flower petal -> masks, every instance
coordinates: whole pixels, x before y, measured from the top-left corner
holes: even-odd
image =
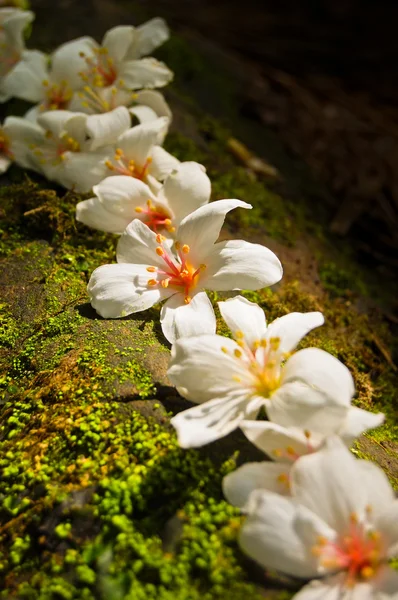
[[[278,462],[291,463],[302,455],[305,455],[320,445],[322,437],[314,439],[311,435],[311,446],[309,446],[309,439],[304,433],[304,431],[296,428],[286,428],[271,422],[263,421],[245,421],[241,424],[241,428],[247,438],[258,448]]]
[[[58,83],[65,82],[73,91],[81,89],[86,84],[79,74],[87,68],[84,55],[90,55],[97,44],[91,37],[81,37],[63,44],[52,54],[51,61],[51,80]]]
[[[309,558],[307,549],[295,530],[296,507],[290,498],[278,495],[268,491],[258,490],[252,493],[250,497],[250,513],[241,530],[239,538],[239,543],[243,551],[265,568],[272,569],[295,576],[304,578],[316,576],[316,567]]]
[[[0,23],[3,30],[6,31],[14,43],[19,51],[24,47],[24,29],[35,19],[35,15],[32,11],[15,9],[13,8],[1,8],[1,14],[2,14]]]
[[[48,79],[48,65],[49,57],[45,54],[36,50],[27,50],[23,52],[21,60],[6,77],[4,81],[4,90],[8,95],[34,103],[39,102],[44,98],[45,92],[45,88],[42,81]]]
[[[183,162],[178,165],[175,170],[170,173],[164,183],[162,194],[166,199],[175,216],[175,222],[178,226],[180,221],[187,215],[203,205],[209,202],[211,191],[211,184],[203,166],[195,162]]]
[[[157,266],[164,269],[164,263],[161,258],[157,255],[156,250],[158,244],[156,240],[156,234],[146,225],[136,218],[127,227],[125,231],[119,240],[117,248],[117,260],[119,263],[142,264],[152,266]]]
[[[144,265],[117,264],[99,266],[92,274],[88,286],[88,291],[92,305],[99,315],[105,318],[118,318],[148,309],[168,295],[162,288],[151,288],[147,286],[148,274]]]
[[[255,342],[265,336],[266,332],[266,320],[264,312],[261,307],[241,296],[240,295],[223,302],[217,302],[223,319],[229,328],[231,332],[235,337],[236,332],[242,332],[244,336],[245,341],[252,350]]]
[[[129,51],[127,58],[137,58],[148,55],[155,49],[169,39],[170,35],[168,26],[164,19],[156,17],[136,28],[136,35],[135,42]]]
[[[354,391],[353,379],[348,369],[333,356],[317,348],[307,348],[296,353],[288,360],[282,373],[281,387],[274,393],[268,403],[266,409],[270,420],[286,427],[294,426],[327,435],[339,429],[345,419]],[[328,410],[328,419],[323,419],[319,411],[323,411]]]
[[[151,57],[137,60],[132,60],[122,63],[120,70],[119,77],[123,80],[125,87],[132,90],[144,88],[151,88],[162,87],[168,84],[173,78],[173,73],[166,65],[166,64]]]
[[[151,156],[153,147],[156,145],[159,134],[168,126],[168,119],[164,116],[155,121],[138,125],[133,127],[120,136],[117,144],[122,150],[128,159],[133,159],[141,168],[146,162],[148,157]]]
[[[121,25],[112,28],[106,32],[102,41],[102,45],[107,51],[111,59],[118,63],[126,59],[129,48],[133,42],[136,35],[134,26]]]
[[[156,199],[149,188],[145,183],[138,179],[127,176],[116,176],[106,178],[93,188],[94,193],[99,199],[102,204],[106,205],[109,210],[122,216],[128,220],[125,226],[134,219],[137,215],[134,209],[138,206],[144,206],[149,199],[156,202]]]
[[[209,256],[213,249],[213,245],[217,240],[226,215],[230,211],[239,207],[248,209],[252,208],[251,205],[241,201],[232,199],[215,201],[200,207],[183,219],[177,232],[177,238],[183,244],[189,245],[191,249],[190,257],[193,263],[202,262],[203,257]]]
[[[40,147],[44,138],[43,131],[36,123],[32,123],[23,118],[11,116],[5,119],[3,127],[4,132],[10,139],[10,147],[15,161],[21,166],[25,168],[31,168],[36,169],[35,160],[33,157],[31,147]]]
[[[0,174],[1,174],[5,173],[8,169],[12,162],[12,160],[6,156],[4,155],[0,155]]]
[[[362,409],[358,407],[351,406],[348,411],[345,419],[341,427],[337,432],[338,434],[348,446],[352,444],[352,442],[366,430],[378,427],[384,422],[386,416],[382,413],[373,413]]]
[[[107,170],[104,162],[109,154],[109,148],[102,148],[92,152],[69,152],[65,153],[65,159],[63,163],[64,167],[57,180],[68,189],[73,189],[77,192],[82,193],[87,193],[91,191],[93,186],[101,181],[105,176]]]
[[[338,437],[331,437],[326,440],[325,444],[318,452],[304,456],[293,465],[291,472],[291,485],[292,495],[296,501],[309,509],[324,520],[327,524],[341,535],[346,535],[349,530],[352,517],[355,513],[360,521],[366,515],[368,478],[363,478],[362,469],[358,467],[356,460]]]
[[[195,336],[203,334],[215,334],[216,330],[216,319],[212,305],[206,293],[200,292],[193,296],[190,302],[186,305],[184,299],[184,294],[178,293],[174,294],[163,306],[161,310],[160,318],[163,334],[170,343],[174,343],[178,338],[183,337]]]
[[[156,113],[158,117],[168,117],[171,122],[172,116],[172,112],[164,97],[162,93],[154,90],[141,90],[135,93],[135,100],[137,104],[146,106],[152,109]]]
[[[245,464],[223,478],[222,486],[224,495],[228,502],[243,509],[244,510],[250,495],[254,490],[268,490],[277,494],[286,495],[290,495],[289,485],[288,481],[290,466],[285,464],[268,462],[254,462]]]
[[[94,197],[84,201],[79,202],[76,206],[76,220],[92,228],[112,233],[120,234],[123,232],[130,221],[123,216],[109,210],[106,206],[101,203],[99,199]]]
[[[171,424],[176,428],[179,444],[183,448],[199,447],[212,442],[225,436],[237,428],[242,420],[247,417],[252,410],[252,406],[247,396],[242,390],[226,393],[223,397],[214,399],[179,413],[170,420]]]
[[[155,145],[152,150],[151,157],[152,155],[152,161],[149,168],[149,173],[159,181],[163,181],[171,172],[179,167],[180,161],[161,147],[159,145]],[[166,132],[161,132],[161,136],[164,136]],[[161,141],[158,136],[157,144]]]
[[[148,123],[157,120],[158,116],[152,108],[142,105],[138,105],[133,107],[129,108],[129,112],[138,119],[140,124],[144,123]],[[165,140],[163,138],[162,142]]]
[[[344,590],[345,575],[339,574],[338,576],[321,580],[314,580],[302,588],[299,593],[294,596],[294,600],[353,600],[350,596],[347,597]]]
[[[377,584],[375,586],[378,592],[380,592],[384,595],[380,596],[376,596],[377,600],[398,600],[398,572],[390,567],[391,566],[386,565],[378,574]],[[357,600],[360,600],[359,596]],[[370,598],[373,600],[373,597]]]
[[[90,115],[86,117],[86,131],[90,138],[89,146],[90,150],[95,150],[109,144],[114,144],[121,135],[131,127],[131,118],[128,110],[125,106],[120,106],[111,111],[102,114],[94,115]]]
[[[276,319],[268,326],[266,339],[275,338],[280,338],[279,352],[284,353],[288,353],[292,351],[306,334],[313,329],[324,324],[324,318],[321,312],[311,312],[305,313],[293,312]]]
[[[207,289],[222,291],[234,289],[241,289],[256,290],[277,283],[282,277],[283,271],[280,261],[274,253],[264,246],[247,242],[242,240],[232,240],[224,242],[220,242],[215,245],[211,254],[207,259],[209,264],[206,274],[208,278],[206,285]]]
[[[247,371],[243,363],[235,359],[234,351],[239,350],[239,346],[232,340],[218,335],[202,335],[197,337],[181,338],[172,346],[171,359],[168,375],[173,384],[179,388],[185,388],[184,396],[190,400],[199,403],[217,398],[221,398],[225,395],[239,395],[242,391],[242,387],[247,380],[248,386],[247,397],[250,393]]]

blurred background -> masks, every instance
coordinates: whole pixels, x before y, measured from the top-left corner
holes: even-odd
[[[288,153],[308,167],[310,176],[326,190],[324,194],[308,193],[307,201],[313,204],[315,212],[321,207],[333,235],[353,238],[363,261],[393,278],[398,262],[398,88],[398,2],[385,0],[244,0],[86,0],[32,0],[31,6],[37,15],[31,43],[50,50],[60,43],[83,34],[100,38],[107,29],[117,24],[138,24],[154,16],[164,16],[173,31],[186,40],[212,63],[223,66],[235,84],[231,97],[236,104],[238,116],[266,129],[260,131],[274,131]],[[231,123],[228,106],[217,103],[217,90],[195,83],[195,73],[187,67],[178,72],[178,85],[186,85],[189,93],[194,89],[202,105]],[[172,70],[176,66],[166,47],[155,55],[168,61]],[[257,141],[249,137],[244,141],[262,153]],[[270,150],[266,159],[278,162]]]

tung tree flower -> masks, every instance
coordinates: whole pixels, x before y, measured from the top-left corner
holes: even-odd
[[[179,164],[179,160],[163,149],[160,145],[168,128],[169,120],[166,116],[138,125],[124,132],[118,139],[116,143],[116,149],[113,159],[107,160],[106,165],[108,170],[107,175],[123,175],[136,178],[148,184],[155,193],[161,186],[159,182],[164,180]]]
[[[31,154],[29,143],[38,142],[41,137],[41,132],[40,128],[32,124],[26,122],[26,120],[18,117],[9,116],[5,120],[3,124],[0,128],[0,173],[4,173],[13,161],[25,168],[34,168],[34,161]]]
[[[307,585],[295,596],[295,600],[398,600],[398,573],[388,566],[389,559],[398,556],[398,501],[383,471],[370,461],[356,460],[338,438],[329,438],[324,448],[313,454],[300,458],[291,470],[291,498],[279,496],[269,491],[257,490],[251,494],[248,505],[249,515],[241,530],[239,542],[243,550],[263,567],[304,579],[322,578]]]
[[[106,171],[105,161],[112,151],[111,145],[122,131],[128,128],[130,118],[128,112],[123,106],[105,115],[88,115],[66,111],[49,111],[38,117],[38,125],[42,127],[42,137],[40,143],[33,144],[32,154],[35,158],[36,169],[50,179],[58,182],[65,187],[82,193],[90,191],[93,185],[104,179]]]
[[[125,90],[134,90],[144,88],[162,87],[171,81],[173,74],[165,64],[151,57],[147,58],[142,58],[169,38],[169,32],[164,19],[156,18],[139,27],[125,26],[118,26],[109,30],[105,35],[100,46],[93,40],[91,53],[81,53],[86,65],[80,74],[88,89],[113,87]]]
[[[9,80],[12,76],[15,69],[21,59],[24,49],[24,39],[23,34],[25,29],[34,20],[34,15],[31,11],[27,11],[11,8],[2,8],[0,11],[0,101],[4,102],[9,99],[12,95],[7,88]]]
[[[299,351],[289,358],[290,354],[302,337],[312,329],[323,324],[323,316],[320,312],[304,313],[291,313],[276,320],[267,327],[264,313],[260,307],[239,296],[219,304],[222,316],[234,336],[234,340],[217,335],[207,335],[178,340],[172,350],[172,355],[168,376],[184,397],[201,405],[177,414],[171,421],[177,431],[179,442],[182,447],[200,446],[225,436],[241,424],[243,420],[256,417],[261,406],[265,407],[269,419],[285,427],[289,427],[294,423],[297,428],[311,430],[314,418],[320,434],[339,424],[344,417],[354,392],[353,380],[347,368],[333,356],[317,348],[309,348]],[[328,406],[328,423],[322,423],[319,413],[324,411]]]
[[[85,63],[80,53],[92,49],[93,40],[88,37],[83,37],[76,40],[63,44],[50,56],[36,50],[26,50],[23,54],[21,60],[7,79],[5,88],[9,95],[31,102],[38,105],[28,112],[28,118],[34,121],[40,113],[50,110],[64,110],[69,109],[74,93],[85,85],[79,74]]]
[[[209,202],[211,190],[211,185],[203,166],[194,162],[183,162],[168,177],[157,195],[153,194],[149,187],[139,179],[125,176],[116,176],[107,178],[93,188],[95,197],[78,203],[76,207],[76,219],[87,225],[103,231],[121,234],[134,218],[138,218],[156,233],[161,233],[167,236],[172,236],[183,218],[188,214],[203,205]]]
[[[221,200],[200,207],[184,218],[176,231],[175,254],[170,248],[162,234],[156,234],[146,225],[137,219],[131,222],[119,241],[117,249],[117,264],[101,266],[92,273],[88,286],[91,303],[98,313],[105,318],[116,318],[147,309],[162,300],[168,298],[161,311],[160,320],[164,335],[171,343],[180,336],[194,335],[200,332],[215,332],[216,321],[213,309],[204,289],[225,290],[240,288],[257,289],[274,284],[282,278],[282,267],[277,257],[268,249],[260,245],[238,240],[215,243],[227,213],[237,207],[250,209],[250,205],[238,200]]]
[[[108,112],[119,106],[124,106],[128,108],[130,113],[134,117],[141,123],[149,122],[155,120],[159,117],[167,117],[171,121],[172,113],[164,97],[160,92],[152,90],[144,90],[133,92],[113,86],[102,88],[93,88],[85,85],[83,89],[75,94],[72,99],[68,109],[89,114],[96,114]]]
[[[341,415],[339,427],[334,416],[329,420],[329,410],[334,408],[327,405],[322,412],[318,412],[311,419],[311,429],[307,427],[305,422],[301,424],[302,429],[294,426],[284,427],[276,423],[268,421],[244,421],[240,426],[247,438],[258,448],[270,456],[276,462],[253,462],[244,464],[235,471],[223,478],[223,492],[229,502],[244,509],[252,491],[256,489],[265,489],[285,495],[290,495],[290,472],[293,465],[300,457],[318,451],[325,441],[326,436],[336,434],[349,446],[355,438],[366,430],[380,426],[385,421],[382,413],[375,414],[353,406],[347,407],[345,416]],[[322,433],[318,433],[318,429],[322,429]]]

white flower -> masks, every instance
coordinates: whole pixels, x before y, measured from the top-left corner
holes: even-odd
[[[155,120],[159,117],[168,117],[170,122],[173,114],[164,97],[160,92],[152,90],[144,90],[133,92],[113,86],[101,88],[95,88],[84,85],[84,89],[74,94],[68,109],[89,114],[96,114],[108,112],[119,106],[124,106],[128,108],[131,115],[137,119],[141,124]]]
[[[95,197],[78,203],[76,207],[76,219],[87,225],[103,231],[121,234],[134,218],[138,218],[155,232],[169,236],[173,234],[183,218],[188,214],[203,205],[209,202],[211,190],[211,185],[203,166],[194,162],[183,162],[166,179],[164,185],[155,196],[148,186],[139,179],[125,176],[116,176],[107,178],[93,188]]]
[[[372,462],[361,460],[356,460],[338,438],[330,438],[324,448],[297,461],[291,471],[291,498],[260,490],[253,492],[249,501],[249,515],[240,532],[240,545],[247,554],[267,569],[273,569],[296,577],[308,579],[323,577],[306,586],[295,596],[295,600],[398,600],[398,573],[389,567],[387,561],[398,554],[398,501],[383,471]]]
[[[117,147],[113,159],[106,162],[108,170],[107,175],[123,175],[140,179],[149,185],[153,191],[158,191],[161,187],[159,182],[164,180],[181,163],[159,145],[162,141],[169,124],[169,120],[166,116],[155,120],[138,125],[124,132],[115,143]]]
[[[257,462],[247,463],[223,478],[223,492],[229,502],[244,509],[251,492],[256,489],[265,489],[285,495],[290,495],[290,472],[293,465],[300,457],[319,450],[328,435],[336,434],[349,446],[355,438],[366,430],[380,426],[385,421],[382,413],[375,414],[353,406],[347,407],[345,416],[341,415],[340,423],[336,422],[333,413],[329,419],[329,409],[333,411],[333,407],[325,406],[323,411],[312,418],[310,428],[303,422],[300,429],[294,426],[284,427],[270,421],[244,421],[240,426],[248,439],[258,448],[270,456],[276,462]],[[317,430],[322,429],[322,434]]]
[[[31,11],[27,11],[10,8],[0,9],[0,101],[4,102],[12,96],[7,90],[7,86],[9,79],[12,75],[15,68],[21,59],[24,48],[24,42],[23,33],[26,28],[34,19],[34,15]]]
[[[162,87],[171,81],[173,74],[165,64],[151,57],[147,58],[142,58],[170,37],[168,29],[163,19],[155,18],[140,27],[126,26],[120,26],[110,29],[105,35],[100,46],[93,41],[92,51],[82,55],[86,63],[81,75],[87,87],[94,88],[116,87],[121,89],[130,90],[149,88]]]
[[[122,131],[129,127],[129,113],[123,106],[103,115],[88,115],[66,111],[49,111],[38,117],[38,125],[42,127],[42,141],[34,146],[32,153],[36,160],[36,170],[45,174],[47,178],[55,181],[66,187],[83,193],[91,190],[92,186],[102,180],[106,174],[105,161],[112,151],[111,145]]]
[[[34,165],[29,146],[32,143],[38,142],[41,137],[41,132],[40,128],[31,123],[27,123],[26,120],[18,117],[9,116],[5,120],[3,124],[0,128],[0,173],[4,173],[13,161],[25,168],[32,168]]]
[[[84,82],[79,74],[86,62],[79,54],[88,51],[92,48],[94,42],[91,38],[83,37],[61,45],[51,56],[36,50],[26,50],[23,54],[21,60],[7,79],[5,88],[9,95],[37,104],[27,115],[32,121],[42,112],[50,110],[64,110],[69,108],[75,91],[79,90],[84,86]]]
[[[282,268],[277,257],[265,247],[239,240],[232,240],[215,244],[226,215],[231,210],[238,207],[251,209],[250,205],[238,200],[222,200],[202,206],[184,218],[176,232],[175,253],[172,252],[164,237],[151,231],[147,225],[136,219],[129,225],[119,241],[117,251],[117,264],[101,266],[93,272],[88,287],[91,303],[98,313],[105,318],[116,318],[147,309],[162,300],[168,298],[162,308],[160,317],[163,333],[170,342],[183,335],[193,335],[203,332],[215,332],[216,322],[213,309],[204,289],[225,290],[241,288],[256,289],[276,283],[282,277]]]
[[[219,304],[221,313],[236,341],[217,335],[209,335],[179,340],[172,349],[172,359],[168,374],[183,396],[201,405],[177,414],[171,421],[177,432],[181,447],[201,446],[226,435],[241,424],[243,420],[257,417],[259,407],[264,406],[270,420],[285,427],[312,428],[312,422],[316,418],[319,433],[323,433],[322,420],[317,417],[328,407],[328,430],[335,422],[340,424],[354,393],[353,380],[347,368],[333,356],[317,348],[309,348],[299,351],[285,361],[302,337],[312,329],[324,323],[322,313],[292,313],[276,320],[267,327],[264,313],[260,307],[242,297],[238,297]]]

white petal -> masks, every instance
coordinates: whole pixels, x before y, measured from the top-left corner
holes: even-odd
[[[163,306],[161,310],[160,318],[163,334],[170,343],[174,343],[178,338],[183,337],[195,336],[203,334],[215,334],[216,330],[216,320],[213,308],[209,299],[205,292],[199,292],[193,296],[189,303],[185,305],[184,294],[178,293],[174,294]]]
[[[6,156],[4,155],[0,155],[0,174],[1,174],[5,173],[8,169],[12,162],[12,160]]]
[[[131,119],[130,114],[126,107],[120,106],[111,111],[101,114],[88,116],[86,122],[86,130],[91,139],[90,142],[90,150],[95,150],[100,147],[110,144],[116,143],[117,138],[130,128],[131,124]]]
[[[265,568],[272,569],[299,577],[311,577],[316,575],[316,568],[313,562],[309,557],[307,549],[295,530],[296,507],[290,498],[281,496],[268,491],[257,490],[252,493],[250,499],[250,514],[243,525],[239,538],[239,542],[244,552]]]
[[[151,154],[152,158],[152,162],[149,168],[149,173],[158,180],[163,181],[171,172],[179,167],[180,161],[165,150],[161,146],[155,145],[152,150]],[[160,135],[163,136],[165,132],[160,132]],[[157,144],[161,141],[158,136]]]
[[[359,521],[366,515],[368,481],[363,480],[362,471],[358,466],[356,460],[339,438],[333,437],[328,439],[323,447],[315,453],[304,456],[293,465],[291,472],[291,484],[292,496],[300,503],[322,518],[327,524],[341,535],[345,535],[349,532],[352,514],[357,514]]]
[[[145,266],[141,265],[112,264],[99,267],[92,274],[88,286],[88,290],[91,304],[98,314],[105,318],[118,318],[148,309],[166,296],[160,287],[152,288],[147,286],[148,276]]]
[[[244,509],[249,499],[250,494],[256,489],[263,490],[268,490],[275,493],[283,495],[290,495],[288,480],[290,470],[290,466],[285,464],[268,462],[254,462],[245,464],[223,478],[222,486],[224,495],[229,503]]]
[[[82,193],[87,193],[91,191],[93,186],[101,181],[105,176],[107,170],[104,164],[105,159],[109,154],[109,149],[104,148],[90,153],[86,152],[66,153],[64,163],[64,170],[59,180],[67,189],[73,189],[77,192]]]
[[[253,208],[248,204],[239,200],[220,200],[200,207],[192,213],[186,216],[182,221],[177,233],[177,239],[183,244],[189,245],[191,249],[190,257],[193,263],[202,262],[202,258],[208,256],[212,251],[213,245],[217,240],[226,215],[230,211],[239,207],[248,209]]]
[[[319,349],[313,348],[307,348],[296,353],[288,360],[282,373],[281,387],[272,395],[271,399],[267,404],[267,414],[271,420],[286,427],[293,426],[326,434],[337,431],[341,426],[354,393],[354,386],[351,374],[347,368],[333,356]],[[319,412],[326,408],[328,412],[328,419],[322,419]]]
[[[45,112],[38,116],[37,123],[46,130],[51,131],[56,138],[66,133],[67,133],[78,141],[84,141],[86,136],[85,131],[87,116],[81,113],[76,113],[66,110],[54,110]]]
[[[256,341],[264,337],[266,333],[266,320],[264,312],[261,307],[241,296],[240,295],[223,302],[217,302],[223,319],[229,328],[231,332],[235,337],[236,332],[242,332],[244,336],[245,341],[252,350]]]
[[[122,150],[128,159],[131,159],[135,161],[140,168],[146,163],[147,158],[151,156],[153,148],[156,144],[159,133],[168,127],[168,118],[162,117],[153,122],[145,123],[135,126],[128,130],[122,135],[120,137],[117,144]]]
[[[51,79],[58,83],[65,82],[73,91],[81,89],[85,84],[79,73],[88,68],[84,57],[80,55],[83,53],[87,56],[91,54],[97,43],[90,37],[82,37],[65,43],[58,47],[51,57]]]
[[[171,424],[176,428],[179,444],[182,448],[198,447],[212,442],[225,436],[237,428],[242,420],[246,418],[251,411],[251,405],[247,395],[239,391],[232,391],[220,398],[216,398],[187,410],[179,413],[170,420]]]
[[[128,220],[126,225],[136,217],[135,207],[145,205],[149,199],[156,202],[156,199],[147,185],[140,180],[127,176],[112,176],[106,178],[93,188],[94,193],[98,196],[99,200],[110,210]]]
[[[3,8],[2,10],[1,25],[3,30],[9,35],[13,42],[20,51],[24,45],[24,39],[23,34],[26,27],[34,20],[35,16],[32,11],[24,10]]]
[[[384,595],[376,596],[377,600],[398,600],[398,572],[387,565],[378,575],[378,579],[376,585],[377,592],[380,592]]]
[[[107,31],[102,41],[102,46],[107,49],[109,55],[114,61],[119,62],[125,60],[128,51],[131,44],[132,44],[135,37],[135,30],[134,26],[122,25],[114,27]]]
[[[236,395],[242,392],[242,388],[246,380],[250,384],[245,366],[242,361],[236,360],[233,352],[239,348],[233,340],[217,335],[202,335],[197,337],[181,338],[172,346],[171,360],[168,375],[173,384],[180,388],[185,388],[185,397],[197,403],[232,394]],[[236,381],[236,377],[242,380],[242,383]],[[251,395],[248,390],[247,395]],[[223,347],[227,352],[223,351]]]
[[[168,84],[173,78],[173,73],[164,63],[152,58],[146,58],[138,60],[132,60],[122,63],[120,70],[119,77],[123,80],[125,87],[132,90],[144,88],[151,88],[162,87]]]
[[[178,225],[184,217],[201,206],[209,202],[211,191],[211,184],[209,179],[204,170],[203,166],[195,162],[183,162],[178,165],[174,171],[172,171],[165,181],[162,193],[166,198],[175,216],[175,221]]]
[[[43,141],[43,131],[38,125],[23,118],[10,116],[5,119],[3,127],[4,132],[10,139],[10,148],[15,161],[21,166],[25,168],[34,168],[35,161],[32,155],[31,146],[40,147]]]
[[[36,50],[32,50],[23,52],[22,59],[13,69],[8,75],[4,84],[4,91],[11,96],[35,103],[40,101],[44,98],[45,92],[45,88],[42,81],[48,79],[48,56],[41,52]]]
[[[170,33],[167,24],[164,19],[157,17],[148,21],[142,25],[136,28],[135,42],[129,51],[128,58],[136,58],[150,54],[155,49],[169,39]]]
[[[285,315],[275,320],[268,326],[267,335],[267,339],[274,338],[280,338],[279,352],[284,353],[291,352],[298,344],[303,337],[310,331],[316,327],[323,325],[324,319],[322,313],[318,312],[300,313],[294,312]]]
[[[108,210],[100,201],[98,198],[93,198],[79,202],[76,206],[76,220],[90,227],[103,231],[119,234],[121,234],[132,219],[128,220],[124,217]]]
[[[337,577],[329,578],[322,580],[316,580],[303,587],[299,593],[294,596],[294,600],[351,600],[351,598],[347,597],[344,590],[345,575],[338,575]]]
[[[146,106],[142,105],[139,105],[129,108],[129,112],[138,119],[140,124],[144,123],[148,123],[157,120],[158,116],[152,109]],[[162,141],[164,141],[164,137],[163,139]]]
[[[341,427],[337,432],[339,435],[347,445],[351,445],[355,438],[361,435],[366,430],[378,427],[384,422],[386,416],[382,413],[374,413],[361,409],[357,407],[351,406],[348,411],[345,419]]]
[[[172,112],[164,97],[160,92],[152,90],[141,90],[135,93],[135,100],[139,105],[143,105],[152,109],[158,117],[166,116],[171,122],[172,116]]]
[[[142,264],[164,268],[164,263],[160,257],[156,254],[156,248],[158,244],[156,241],[156,234],[146,225],[136,218],[127,227],[125,231],[119,240],[117,248],[117,261],[120,263],[125,263]],[[169,295],[174,292],[172,290]]]
[[[258,448],[275,460],[279,462],[291,463],[301,456],[306,454],[315,449],[322,441],[318,439],[314,440],[311,436],[311,447],[309,441],[303,430],[282,427],[274,423],[266,421],[245,421],[240,427],[248,439]]]
[[[205,286],[209,289],[223,291],[235,289],[241,289],[256,290],[277,283],[282,277],[283,271],[280,261],[273,252],[264,246],[247,242],[242,240],[232,240],[224,242],[220,242],[215,245],[211,254],[208,258],[209,266],[206,272],[208,279]]]
[[[375,527],[381,534],[387,545],[388,558],[397,558],[398,554],[398,499],[395,499],[395,495],[388,481],[381,482],[384,473],[379,469],[379,475],[373,479],[373,490],[368,489],[368,495],[370,503],[372,507],[372,513],[376,512]],[[380,491],[375,487],[381,483]],[[393,499],[388,498],[393,495]],[[389,490],[386,489],[389,485]]]
[[[337,403],[345,406],[349,406],[355,391],[354,384],[351,374],[347,367],[337,359],[328,353],[316,348],[306,348],[296,353],[287,361],[283,377],[283,383],[289,383],[295,381],[302,381],[310,385],[314,388],[328,395],[330,399]]]

